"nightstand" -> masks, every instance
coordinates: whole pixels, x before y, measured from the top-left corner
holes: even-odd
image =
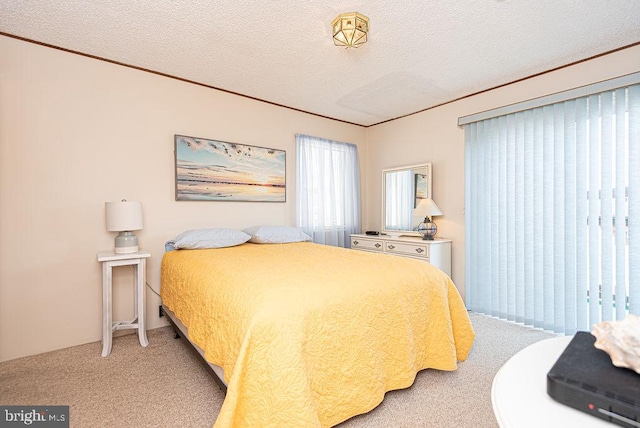
[[[113,331],[127,329],[136,329],[139,339],[140,345],[144,347],[148,346],[148,341],[146,336],[145,319],[145,309],[146,259],[152,255],[149,252],[141,250],[135,253],[123,254],[117,254],[112,251],[98,252],[97,257],[98,261],[102,263],[103,277],[103,345],[102,356],[106,357],[111,353]],[[112,317],[112,271],[113,267],[123,266],[132,265],[134,270],[134,318],[130,321],[121,321],[113,322]]]

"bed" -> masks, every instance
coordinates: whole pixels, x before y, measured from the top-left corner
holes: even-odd
[[[383,400],[386,391],[410,387],[421,369],[456,370],[458,361],[466,360],[474,339],[474,332],[462,300],[451,279],[441,271],[424,262],[390,255],[363,252],[305,242],[280,244],[246,243],[224,248],[168,251],[163,257],[161,271],[161,299],[168,316],[215,371],[227,388],[224,402],[214,426],[218,428],[239,426],[310,427],[330,427],[374,408]]]

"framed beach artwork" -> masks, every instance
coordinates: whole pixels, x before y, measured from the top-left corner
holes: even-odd
[[[180,135],[175,135],[175,157],[176,201],[240,201],[263,202],[286,202],[286,152],[281,150]]]
[[[421,200],[427,198],[427,178],[426,174],[416,173],[414,177],[415,182],[414,183],[414,209],[418,206]]]

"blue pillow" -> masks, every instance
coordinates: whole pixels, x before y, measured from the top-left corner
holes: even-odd
[[[165,245],[165,250],[170,251],[174,249],[198,249],[221,248],[239,245],[250,240],[251,236],[244,232],[238,230],[226,228],[213,228],[209,229],[205,229],[189,230],[182,233],[172,240],[167,241]]]

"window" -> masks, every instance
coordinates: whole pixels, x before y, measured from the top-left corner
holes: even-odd
[[[297,161],[296,204],[297,204],[296,221],[298,226],[312,237],[314,242],[336,246],[349,247],[351,233],[360,233],[360,176],[357,147],[352,144],[343,143],[304,135],[296,134]]]
[[[466,230],[467,304],[470,309],[561,333],[572,334],[579,330],[590,330],[593,324],[605,320],[623,319],[628,313],[640,315],[640,83],[640,72],[633,84],[508,113],[465,124],[466,158]]]

